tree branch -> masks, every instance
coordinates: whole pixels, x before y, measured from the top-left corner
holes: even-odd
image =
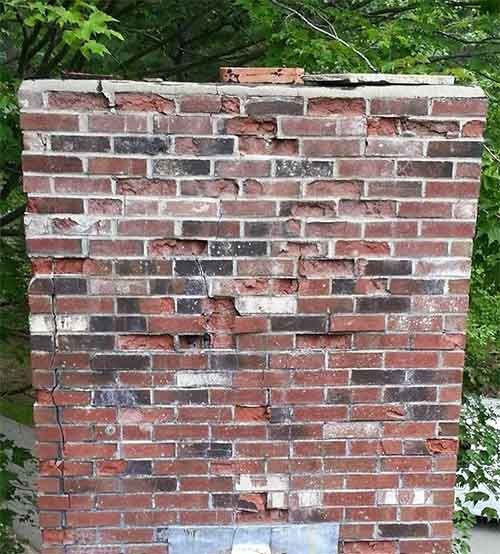
[[[296,16],[304,23],[311,28],[316,31],[327,36],[333,40],[337,41],[360,57],[368,66],[373,72],[377,72],[378,70],[364,54],[355,47],[339,37],[333,26],[329,24],[331,31],[328,31],[312,22],[301,13],[295,9],[282,3],[277,0],[270,0],[270,2]]]
[[[468,52],[446,55],[447,56],[432,57],[428,59],[432,63],[451,60],[456,59],[463,59],[476,57],[481,56],[496,55],[500,54],[500,50],[493,50],[495,51],[473,52]]]
[[[208,56],[205,56],[191,62],[184,63],[184,64],[167,68],[162,73],[161,70],[156,70],[152,73],[148,73],[149,76],[155,76],[168,77],[182,71],[225,57],[249,47],[261,44],[263,40],[255,41],[226,50],[222,52],[217,52]]]

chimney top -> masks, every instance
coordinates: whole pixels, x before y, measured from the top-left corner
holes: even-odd
[[[306,74],[303,68],[267,67],[220,67],[220,80],[226,83],[249,84],[295,84],[328,85],[352,87],[359,86],[376,85],[380,86],[389,85],[406,85],[410,86],[427,85],[454,85],[454,77],[447,75],[419,75],[372,73],[328,73]]]

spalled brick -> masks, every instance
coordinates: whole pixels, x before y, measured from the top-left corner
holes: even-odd
[[[276,133],[276,123],[275,119],[266,119],[258,118],[258,119],[243,117],[236,117],[225,121],[225,132],[229,135],[243,135],[266,136],[274,136]]]
[[[119,93],[115,95],[115,105],[118,110],[129,111],[133,112],[137,111],[141,112],[146,111],[165,113],[169,113],[175,111],[175,105],[174,101],[156,94],[138,94],[128,92],[130,93]]]
[[[485,102],[476,88],[444,86],[367,86],[353,88],[227,85],[74,81],[62,83],[41,81],[22,84],[27,245],[33,268],[29,302],[34,383],[39,389],[35,415],[41,472],[39,487],[40,522],[46,554],[165,554],[170,525],[211,525],[225,532],[249,524],[341,523],[339,550],[345,554],[449,552],[471,250],[477,206]],[[296,69],[233,70],[224,74],[232,82],[258,76],[277,82],[302,78]]]
[[[363,115],[366,109],[365,100],[361,98],[345,98],[340,99],[324,98],[319,97],[309,99],[308,104],[307,113],[313,115],[327,116],[334,115],[343,115],[347,114],[352,115]]]

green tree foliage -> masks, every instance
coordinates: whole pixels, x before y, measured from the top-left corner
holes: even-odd
[[[21,79],[29,77],[42,77],[50,75],[67,63],[81,59],[88,61],[110,53],[103,41],[122,40],[122,35],[112,27],[116,20],[99,9],[95,3],[77,0],[72,2],[58,1],[4,0],[0,6],[0,223],[0,344],[3,350],[13,358],[13,363],[22,363],[25,358],[25,340],[27,336],[27,317],[26,288],[29,277],[29,266],[26,259],[22,221],[25,203],[21,187],[21,171],[20,167],[21,139],[19,124],[19,111],[16,99],[16,92]]]
[[[500,302],[500,0],[161,0],[87,0],[4,0],[0,4],[0,265],[0,344],[13,337],[26,336],[26,316],[25,286],[29,277],[20,217],[24,209],[24,198],[21,191],[19,114],[15,96],[20,79],[66,75],[77,72],[108,74],[129,78],[155,77],[173,80],[217,80],[217,67],[223,65],[277,65],[302,66],[309,72],[366,72],[437,73],[453,74],[460,83],[482,85],[490,101],[477,232],[473,256],[473,271],[465,382],[468,392],[499,393]],[[462,469],[471,463],[484,465],[486,453],[471,461],[467,456],[466,449],[477,443],[484,420],[478,407],[474,416],[462,422],[463,443],[460,459]],[[460,505],[456,521],[461,529],[472,517]]]
[[[500,495],[500,464],[498,448],[498,431],[495,425],[496,414],[484,405],[480,398],[472,395],[465,402],[460,423],[460,436],[461,446],[458,457],[457,488],[463,492],[457,496],[454,522],[457,535],[454,546],[454,554],[470,554],[469,542],[472,528],[477,520],[471,509],[481,502],[487,502],[492,499],[498,499]],[[482,516],[489,521],[499,519],[496,511],[488,507],[482,510]]]

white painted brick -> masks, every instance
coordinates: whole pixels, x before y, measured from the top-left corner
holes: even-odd
[[[288,495],[284,492],[269,492],[267,495],[267,509],[288,509]]]
[[[47,218],[43,216],[29,215],[25,215],[24,220],[25,229],[26,237],[30,238],[35,236],[40,235],[48,234],[49,231]]]
[[[458,219],[475,220],[477,213],[477,202],[473,201],[459,201],[454,204],[453,211],[454,217]]]
[[[37,314],[35,315],[31,315],[29,320],[30,324],[30,330],[32,334],[47,333],[52,333],[54,329],[54,324],[53,319],[51,315],[41,315]]]
[[[72,235],[88,235],[97,236],[110,235],[110,222],[105,220],[91,217],[72,214],[71,216],[61,217],[56,217],[51,220],[53,233],[55,234]]]
[[[45,151],[47,148],[47,137],[41,133],[31,132],[24,132],[23,136],[24,148],[31,151]]]
[[[432,505],[432,492],[424,489],[392,489],[388,490],[382,490],[377,492],[377,503],[380,505]]]
[[[298,501],[299,507],[304,508],[309,508],[321,506],[322,504],[323,495],[321,491],[299,491],[298,496]]]
[[[368,438],[374,438],[380,436],[380,424],[373,422],[333,422],[324,425],[323,432],[324,439],[337,438],[349,438],[353,437]]]
[[[277,491],[287,491],[289,488],[289,475],[281,474],[255,475],[241,474],[236,483],[235,490],[239,492],[254,492]]]
[[[232,382],[231,373],[217,372],[206,373],[195,371],[180,371],[176,373],[176,384],[180,387],[193,387],[216,386],[230,386]]]
[[[57,325],[59,331],[64,331],[77,332],[86,331],[88,328],[88,317],[79,315],[65,315],[61,316],[57,316]]]
[[[274,297],[246,296],[240,296],[235,301],[235,306],[237,310],[241,315],[248,314],[264,313],[267,314],[292,314],[297,312],[297,300],[294,296]]]

